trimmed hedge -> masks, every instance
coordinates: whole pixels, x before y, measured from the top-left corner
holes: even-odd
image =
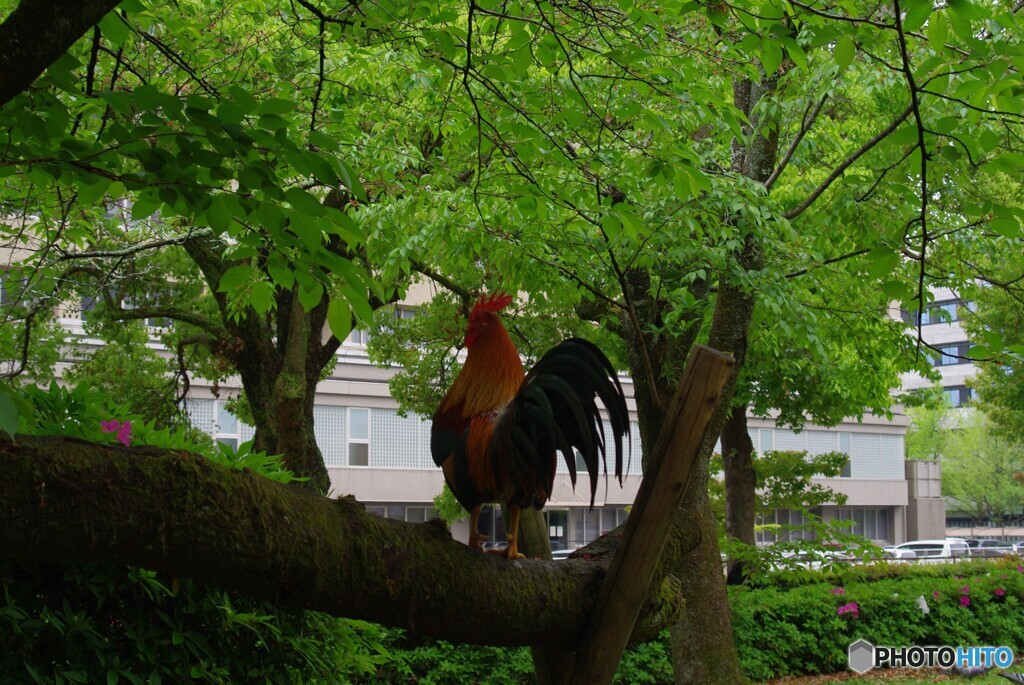
[[[805,583],[785,590],[736,588],[731,591],[733,625],[744,673],[753,680],[845,670],[848,645],[861,637],[877,645],[1007,645],[1019,652],[1024,646],[1024,566],[1018,566],[1016,559],[1003,562],[977,562],[959,565],[904,566],[878,570],[878,576],[891,573],[898,577],[844,583]]]

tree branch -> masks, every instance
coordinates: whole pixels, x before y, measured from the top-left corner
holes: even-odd
[[[570,644],[584,633],[590,609],[618,541],[614,535],[599,539],[588,558],[557,562],[523,560],[511,562],[478,552],[454,541],[440,523],[415,524],[373,517],[355,499],[330,500],[303,489],[282,485],[245,470],[228,470],[196,454],[152,448],[94,444],[70,439],[20,436],[17,443],[0,439],[0,546],[3,556],[28,562],[131,564],[224,587],[284,605],[368,620],[458,642],[501,645]],[[674,615],[665,615],[675,598],[664,598],[658,577],[644,605],[645,614],[633,637],[652,638]],[[680,552],[687,553],[697,541],[692,538]]]
[[[38,76],[68,51],[71,46],[118,4],[119,0],[22,0],[0,25],[0,106],[4,105],[20,93],[28,89]]]
[[[901,114],[882,131],[863,145],[833,170],[831,174],[797,207],[784,213],[783,216],[787,219],[796,218],[812,205],[825,190],[844,173],[846,169],[897,129],[914,111],[916,105],[913,100]]]

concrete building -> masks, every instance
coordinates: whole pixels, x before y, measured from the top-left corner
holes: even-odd
[[[909,325],[919,328],[922,341],[935,348],[929,351],[933,365],[941,377],[940,384],[950,406],[959,408],[969,403],[973,392],[966,383],[977,371],[976,363],[965,358],[970,347],[970,343],[962,325],[963,317],[974,310],[974,305],[959,298],[956,293],[947,288],[933,288],[934,299],[923,312],[901,312],[902,319]],[[914,372],[903,375],[902,384],[903,390],[913,390],[931,387],[934,382]]]
[[[924,312],[902,312],[901,316],[906,323],[919,328],[921,339],[933,348],[930,352],[933,366],[939,375],[946,403],[955,410],[951,420],[955,422],[972,410],[969,404],[975,395],[968,382],[977,372],[977,365],[966,357],[971,344],[961,322],[975,311],[974,304],[961,298],[949,288],[932,288],[933,301]],[[912,534],[910,538],[967,537],[997,538],[1007,541],[1024,540],[1024,515],[1011,525],[997,526],[986,523],[979,525],[969,516],[957,510],[957,502],[934,496],[919,506],[935,510],[927,517],[936,517],[940,506],[945,524],[936,534]],[[937,462],[908,462],[908,481],[923,491],[934,491],[934,487],[926,483],[937,483],[940,479]],[[932,386],[933,382],[916,373],[908,373],[903,378],[903,390],[925,389]],[[917,470],[911,474],[911,466]]]

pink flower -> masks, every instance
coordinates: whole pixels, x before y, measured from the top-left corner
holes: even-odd
[[[131,421],[120,422],[116,420],[110,421],[101,421],[101,430],[105,433],[111,433],[116,432],[116,439],[126,446],[130,446]]]
[[[1001,587],[999,587],[994,590],[994,595],[997,597],[1001,597],[999,598],[1005,597],[1006,593],[1005,589]]]
[[[970,606],[970,597],[963,594],[960,598],[960,604],[962,607],[966,607]]]
[[[850,603],[837,607],[837,615],[841,616],[846,615],[850,615],[854,618],[859,618],[859,608],[856,602],[850,602]]]
[[[969,587],[970,586],[966,585],[962,588],[961,589],[961,593],[965,595],[969,594]]]
[[[836,595],[843,595],[846,593],[845,592],[844,588],[840,587],[836,587],[831,590],[831,594]]]
[[[937,599],[940,597],[940,593],[937,589],[936,591],[933,591],[932,596],[933,594],[933,598]]]
[[[1024,565],[1018,565],[1017,570],[1020,573],[1024,573]]]

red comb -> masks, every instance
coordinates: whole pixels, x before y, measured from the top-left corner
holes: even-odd
[[[478,301],[471,312],[471,316],[486,312],[496,312],[505,308],[513,301],[513,297],[506,293],[498,292],[489,296],[483,295]]]

